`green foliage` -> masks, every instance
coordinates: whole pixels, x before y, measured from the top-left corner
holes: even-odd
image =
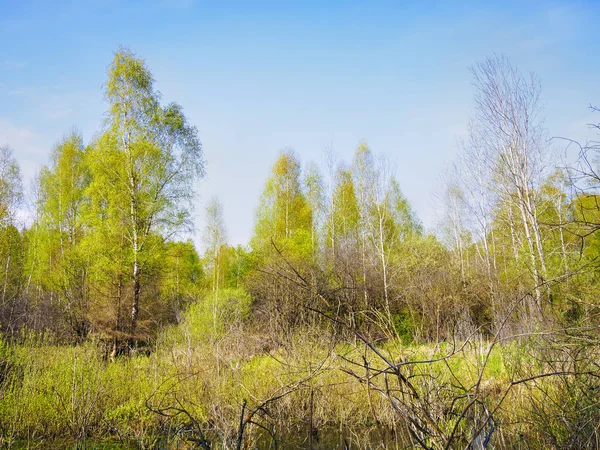
[[[102,360],[100,347],[93,341],[77,347],[62,347],[49,345],[43,341],[37,345],[26,345],[14,347],[10,360],[12,365],[9,378],[5,380],[4,397],[0,407],[0,421],[5,442],[35,436],[48,440],[69,436],[74,442],[84,442],[92,436],[100,437],[106,433],[119,433],[122,439],[143,440],[150,424],[156,428],[156,418],[145,408],[145,400],[156,387],[155,375],[150,371],[147,358],[133,358],[108,365]]]
[[[330,212],[331,216],[330,220],[333,225],[328,229],[329,233],[328,240],[339,246],[356,244],[358,238],[360,221],[360,215],[358,201],[355,190],[352,174],[347,170],[339,170],[337,176],[337,182],[333,194],[332,203],[333,207]]]
[[[242,287],[244,281],[254,266],[252,256],[249,250],[239,244],[238,246],[234,247],[227,246],[224,250],[222,256],[225,275],[225,286],[237,289]]]
[[[199,289],[205,275],[200,259],[193,243],[189,240],[185,242],[166,242],[166,246],[164,259],[162,261],[162,270],[159,285],[164,297],[171,299],[174,305],[181,305],[185,302],[197,298]]]
[[[272,242],[292,256],[307,259],[312,253],[311,229],[312,225],[312,212],[301,187],[300,163],[293,152],[288,151],[281,154],[273,166],[272,175],[267,182],[258,209],[254,235],[251,241],[251,245],[254,250],[262,252],[272,252]]]
[[[277,436],[285,437],[285,430],[304,430],[310,390],[314,393],[313,425],[324,433],[328,424],[335,429],[341,427],[360,435],[372,426],[372,408],[376,409],[379,425],[403,427],[391,405],[379,396],[370,395],[359,381],[348,380],[346,372],[357,368],[350,361],[361,360],[366,350],[349,342],[335,346],[334,352],[345,357],[328,359],[328,350],[312,337],[297,335],[289,343],[291,347],[266,354],[260,352],[248,353],[249,348],[231,347],[223,333],[217,340],[205,331],[210,325],[210,316],[200,302],[188,310],[182,323],[168,332],[174,339],[161,339],[153,355],[118,358],[115,362],[104,361],[100,344],[92,341],[75,347],[54,345],[39,336],[2,354],[13,365],[0,406],[1,437],[4,443],[37,439],[58,446],[58,439],[69,436],[70,442],[88,443],[108,439],[150,445],[158,435],[169,436],[177,443],[177,430],[189,429],[190,422],[185,415],[161,416],[152,412],[149,408],[183,408],[204,428],[215,444],[235,438],[241,403],[245,398],[252,406],[275,396],[288,393],[269,405],[269,417],[277,422]],[[420,395],[426,398],[432,394],[430,380],[435,379],[439,386],[467,386],[476,380],[481,349],[475,348],[445,362],[413,366],[412,377]],[[492,354],[485,375],[484,391],[487,401],[494,402],[489,396],[500,396],[508,375],[504,361],[511,360],[517,347],[499,347]],[[405,361],[418,361],[447,354],[451,347],[447,344],[436,350],[431,346],[407,346],[400,341],[390,340],[379,350]],[[457,419],[440,411],[435,413],[441,427],[450,430]],[[312,379],[303,381],[313,371],[317,360],[326,360],[326,370],[318,370]],[[259,427],[249,429],[248,439],[256,439],[261,435]],[[501,409],[501,417],[512,418],[512,407]],[[374,371],[382,368],[382,361],[374,359],[371,366]],[[514,392],[505,402],[519,398],[520,393]],[[373,383],[384,382],[375,377]],[[431,403],[443,400],[430,398]]]
[[[11,303],[16,300],[21,290],[23,265],[23,241],[17,229],[12,225],[7,225],[0,228],[0,269],[1,295],[0,300],[2,305],[6,305]]]
[[[414,320],[411,316],[410,312],[405,310],[395,314],[392,317],[393,324],[395,333],[403,344],[410,344],[414,342],[414,331],[416,327]]]
[[[188,335],[195,342],[205,342],[210,339],[218,339],[232,327],[238,326],[248,317],[251,301],[250,297],[246,292],[241,289],[222,289],[217,297],[212,293],[208,293],[197,302],[191,305],[184,315],[182,327]]]
[[[81,338],[85,337],[89,330],[89,319],[86,315],[89,305],[88,262],[80,245],[85,235],[85,225],[82,214],[86,200],[84,193],[90,180],[85,160],[85,151],[82,138],[78,133],[73,132],[56,145],[52,152],[50,166],[42,168],[39,179],[37,206],[38,221],[31,230],[30,238],[35,246],[35,251],[30,253],[29,265],[32,269],[32,281],[57,298],[65,315],[66,320],[74,333]]]

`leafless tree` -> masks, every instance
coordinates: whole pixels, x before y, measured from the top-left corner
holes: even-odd
[[[541,286],[547,278],[546,258],[543,246],[541,227],[539,219],[538,189],[548,168],[547,156],[548,152],[546,132],[541,114],[540,94],[541,88],[538,78],[532,73],[527,76],[522,75],[505,57],[495,56],[476,65],[472,70],[476,90],[475,97],[475,120],[477,124],[477,136],[475,144],[482,153],[486,165],[493,168],[493,188],[500,202],[508,208],[514,207],[519,215],[520,224],[519,229],[524,233],[524,242],[530,262],[533,286]],[[538,302],[542,298],[539,287],[535,290],[535,297]],[[518,234],[517,229],[511,229],[511,233]]]

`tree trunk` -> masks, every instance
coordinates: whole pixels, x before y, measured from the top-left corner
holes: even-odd
[[[134,263],[133,272],[133,299],[131,311],[131,320],[132,330],[135,331],[137,325],[137,321],[139,316],[139,302],[141,289],[139,264],[136,258]]]

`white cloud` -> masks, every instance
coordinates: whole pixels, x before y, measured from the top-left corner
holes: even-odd
[[[54,105],[52,106],[44,107],[43,112],[44,116],[51,120],[57,120],[67,118],[73,114],[73,108],[67,105],[60,106]]]
[[[20,167],[23,185],[25,192],[25,202],[18,213],[19,222],[23,225],[31,223],[33,207],[33,198],[32,194],[35,177],[43,164],[47,163],[48,151],[48,147],[41,136],[33,132],[25,126],[17,125],[8,120],[0,118],[0,146],[7,145],[13,150],[13,154],[17,161]]]
[[[550,26],[559,28],[562,30],[570,29],[579,25],[581,16],[584,12],[579,5],[573,4],[562,4],[549,8],[545,13],[545,18]]]
[[[18,70],[22,69],[26,67],[28,63],[25,61],[20,61],[4,60],[1,65],[2,68],[6,70]]]
[[[34,135],[28,128],[24,127],[20,127],[16,126],[9,121],[0,119],[0,140],[4,141],[8,144],[12,146],[12,143],[21,143],[28,140],[32,139]]]
[[[528,38],[521,40],[518,44],[522,50],[530,52],[541,50],[556,44],[560,41],[557,39],[544,36],[533,36],[535,37]]]
[[[18,97],[21,103],[27,102],[32,110],[39,114],[39,116],[45,120],[55,121],[56,120],[67,119],[73,116],[75,111],[80,110],[98,99],[99,95],[96,91],[88,90],[69,91],[59,86],[48,86],[24,85],[26,86],[13,87],[5,91],[6,95],[13,97]]]
[[[30,86],[31,87],[25,87],[15,88],[8,91],[7,94],[11,96],[22,97],[29,97],[34,95],[36,91],[34,87]]]
[[[34,177],[41,165],[45,163],[48,151],[42,142],[41,138],[26,127],[18,126],[7,120],[0,118],[0,145],[7,145],[12,148],[13,154],[17,160],[20,166],[24,184],[26,187]]]

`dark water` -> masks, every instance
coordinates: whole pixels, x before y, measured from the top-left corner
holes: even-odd
[[[312,445],[312,450],[347,449],[391,449],[406,448],[412,444],[405,434],[395,430],[381,430],[375,428],[358,432],[353,432],[335,427],[316,430],[312,433],[312,440],[309,436],[309,430],[299,430],[295,433],[288,433],[282,436],[277,436],[277,445],[266,432],[254,446],[247,448],[266,449],[309,449]]]
[[[311,440],[309,430],[299,429],[294,432],[276,435],[276,442],[266,431],[256,439],[245,439],[242,446],[244,450],[263,449],[267,450],[300,449],[327,450],[364,449],[395,449],[411,447],[410,439],[396,430],[381,430],[377,429],[365,430],[359,433],[332,427],[313,430]],[[150,439],[143,443],[139,442],[103,441],[88,440],[79,442],[67,439],[60,439],[49,441],[38,441],[5,443],[0,447],[5,448],[34,450],[39,449],[110,450],[136,450],[143,449],[166,450],[181,450],[202,448],[192,442],[181,439],[168,441],[162,438],[158,438],[154,440]],[[235,448],[235,444],[225,447],[221,441],[214,439],[211,449],[215,450]]]

